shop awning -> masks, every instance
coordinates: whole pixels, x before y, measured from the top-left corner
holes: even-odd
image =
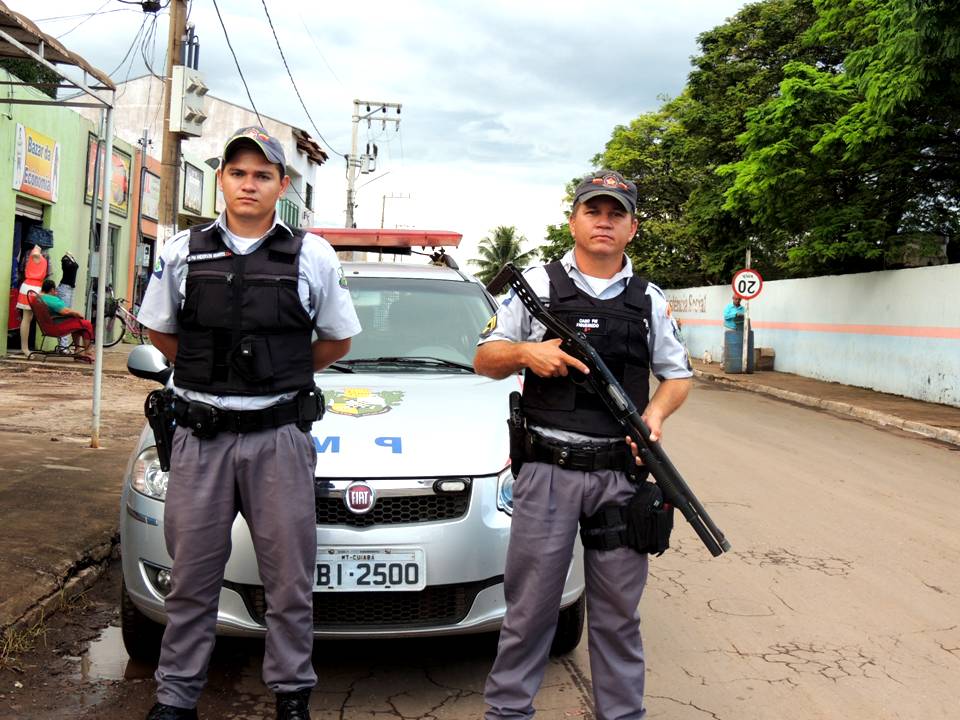
[[[43,32],[28,18],[11,10],[0,0],[0,57],[31,59],[50,69],[63,79],[55,87],[64,89],[77,90],[86,95],[62,100],[26,99],[5,98],[3,103],[78,106],[103,108],[112,105],[112,93],[116,88],[108,75],[89,64],[83,57],[70,51],[55,38]],[[63,69],[73,67],[81,77],[72,77],[65,75]],[[21,85],[34,85],[35,83],[7,82],[0,84]],[[104,100],[104,90],[111,92],[111,101]]]

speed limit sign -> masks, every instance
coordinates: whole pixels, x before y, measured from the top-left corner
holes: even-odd
[[[755,298],[760,294],[763,284],[763,280],[760,274],[756,270],[750,269],[741,269],[734,274],[732,282],[733,291],[735,295],[745,300],[750,300]]]

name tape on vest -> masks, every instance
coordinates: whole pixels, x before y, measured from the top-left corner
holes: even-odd
[[[232,257],[233,253],[228,250],[227,251],[223,251],[204,253],[200,253],[188,255],[186,259],[187,263],[209,261],[228,257]]]

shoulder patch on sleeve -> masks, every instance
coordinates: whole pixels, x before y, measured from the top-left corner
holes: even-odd
[[[349,286],[342,267],[338,267],[337,272],[338,278],[338,283],[340,287],[345,289]]]
[[[497,316],[495,313],[489,320],[481,333],[480,337],[483,338],[489,337],[492,332],[496,329],[497,325]]]
[[[158,254],[154,265],[153,272],[153,276],[159,279],[162,278],[163,272],[165,265],[163,258]]]

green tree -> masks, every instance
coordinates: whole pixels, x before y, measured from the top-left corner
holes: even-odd
[[[527,239],[518,232],[516,226],[498,226],[492,231],[491,235],[482,239],[478,247],[479,257],[468,261],[479,268],[475,275],[484,284],[489,283],[505,264],[509,262],[520,268],[524,268],[535,258],[537,253],[536,249],[524,252],[521,246]]]
[[[960,113],[960,16],[945,3],[912,0],[817,0],[818,19],[806,36],[811,43],[847,45],[843,61],[833,64],[788,63],[778,95],[748,112],[748,128],[738,139],[745,155],[720,169],[720,175],[731,180],[723,208],[747,218],[762,235],[779,237],[787,255],[782,264],[793,275],[852,272],[938,261],[955,256],[958,233]]]
[[[544,243],[536,250],[544,263],[548,263],[561,259],[574,245],[574,241],[568,223],[564,222],[556,225],[547,226],[546,231],[546,237]]]
[[[785,254],[778,242],[757,232],[748,214],[726,207],[725,193],[733,181],[714,172],[719,166],[739,160],[743,154],[736,138],[747,129],[747,112],[776,95],[786,62],[801,57],[817,62],[834,62],[839,55],[825,46],[806,46],[804,36],[817,18],[811,0],[768,0],[748,5],[727,22],[699,36],[701,52],[695,57],[686,88],[678,97],[665,101],[658,110],[642,114],[627,126],[616,127],[603,152],[593,159],[596,164],[618,170],[638,183],[638,234],[627,250],[638,271],[660,284],[671,286],[724,282],[742,263],[746,246],[752,247],[755,265],[771,280],[783,275],[779,265]]]
[[[63,81],[58,74],[30,58],[1,58],[0,67],[4,69],[24,82],[29,83],[45,83],[58,84]],[[37,87],[38,90],[52,98],[56,98],[56,88],[50,87]]]

